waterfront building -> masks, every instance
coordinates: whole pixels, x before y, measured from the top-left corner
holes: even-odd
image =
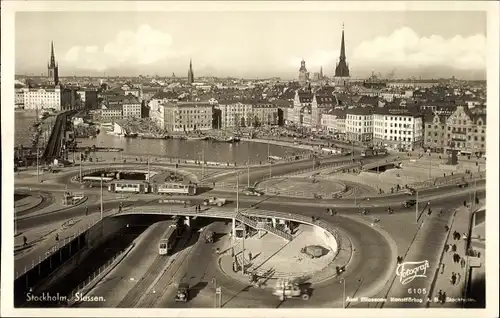
[[[49,85],[58,85],[59,83],[58,63],[56,62],[54,50],[54,44],[52,40],[51,45],[51,53],[50,60],[47,65],[47,71],[48,69],[47,76],[47,81]]]
[[[335,73],[333,80],[335,84],[335,86],[346,86],[349,84],[350,76],[349,68],[348,64],[346,60],[345,43],[344,34],[344,26],[342,26],[341,47],[339,61],[336,66]]]
[[[251,114],[253,118],[248,118],[250,119],[246,126],[277,125],[279,124],[279,119],[278,108],[274,104],[269,102],[258,101],[252,104],[252,112]]]
[[[207,103],[195,102],[167,102],[169,103],[162,104],[158,106],[157,112],[163,114],[163,119],[159,122],[164,125],[159,127],[166,130],[169,132],[176,132],[199,131],[208,130],[212,129],[213,106]]]
[[[104,121],[110,121],[122,119],[123,115],[122,111],[122,107],[119,105],[113,105],[104,108],[100,110],[98,114],[99,120]]]
[[[309,121],[310,124],[311,107],[313,96],[311,90],[295,90],[295,96],[293,100],[293,109],[288,111],[286,119],[286,123],[290,125],[302,126]]]
[[[302,58],[301,65],[299,71],[299,77],[298,75],[299,85],[302,87],[306,87],[306,86],[309,82],[309,73],[307,70],[305,63],[305,62]]]
[[[24,107],[25,102],[24,101],[25,88],[17,88],[16,86],[15,91],[15,107]]]
[[[486,153],[486,114],[472,114],[466,105],[460,105],[453,114],[449,116],[446,122],[446,143],[444,148],[446,152],[451,149],[458,149],[462,154],[475,155],[480,156]]]
[[[252,101],[220,100],[218,107],[220,110],[220,114],[221,118],[220,123],[220,127],[215,128],[228,129],[236,129],[239,127],[245,127],[252,124],[254,119],[253,112]]]
[[[445,138],[447,115],[440,115],[433,113],[427,112],[424,117],[424,147],[434,152],[443,152],[446,145],[446,136]]]
[[[123,112],[123,118],[141,118],[142,116],[142,105],[140,100],[134,95],[129,95],[124,99],[123,99],[121,103]]]
[[[328,113],[330,111],[334,109],[334,107],[338,105],[338,102],[335,95],[327,92],[319,91],[313,94],[313,98],[311,104],[311,129],[315,130],[321,130],[322,125],[321,124],[321,118],[322,114]]]
[[[164,108],[159,106],[170,102],[174,102],[178,101],[178,95],[171,91],[166,91],[164,92],[157,92],[151,99],[148,103],[149,112],[149,116],[153,122],[154,122],[160,127],[165,127],[165,119]]]
[[[335,109],[321,115],[321,127],[323,131],[327,131],[329,134],[340,135],[345,135],[345,128],[346,112],[342,110]]]
[[[48,109],[53,108],[57,111],[61,111],[61,89],[58,87],[42,87],[38,88],[24,88],[24,103],[25,109]]]
[[[76,92],[78,92],[78,88],[70,87],[63,87],[60,89],[61,95],[61,101],[60,110],[68,110],[79,109],[83,108],[84,104],[80,99],[80,95]]]
[[[423,121],[423,117],[421,114],[405,108],[375,108],[372,117],[373,144],[377,145],[405,151],[413,150],[423,145],[424,132]]]
[[[373,110],[369,108],[364,108],[359,107],[346,110],[346,115],[345,127],[346,133],[346,139],[351,141],[368,143],[372,141],[373,137]]]

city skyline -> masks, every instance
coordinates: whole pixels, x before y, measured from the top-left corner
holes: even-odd
[[[60,75],[120,76],[145,74],[167,76],[174,74],[186,78],[191,58],[196,76],[263,78],[269,77],[296,78],[302,57],[310,73],[319,72],[321,66],[325,75],[331,77],[340,54],[340,40],[343,23],[345,27],[346,54],[352,78],[368,77],[373,71],[384,76],[392,71],[397,78],[413,77],[434,78],[453,76],[466,79],[481,80],[486,77],[486,14],[482,12],[441,12],[420,12],[174,12],[17,12],[15,22],[16,74],[40,74],[46,72],[46,65],[50,55],[50,42],[54,41],[56,58],[60,66]],[[262,21],[274,21],[269,25],[262,26]],[[28,50],[27,45],[38,49]],[[429,23],[437,19],[440,23]]]

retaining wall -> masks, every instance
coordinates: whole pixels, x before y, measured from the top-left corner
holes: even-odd
[[[41,294],[56,282],[78,267],[78,266],[88,255],[92,250],[96,248],[103,242],[120,231],[130,222],[127,218],[122,218],[107,217],[97,223],[84,232],[72,239],[69,243],[62,247],[33,268],[17,278],[14,282],[14,306],[19,307],[26,303],[28,291],[35,295]]]
[[[316,225],[313,225],[313,230],[315,234],[316,235],[323,240],[323,241],[332,251],[334,255],[336,255],[338,250],[338,244],[336,240],[331,233],[330,233],[326,230]]]

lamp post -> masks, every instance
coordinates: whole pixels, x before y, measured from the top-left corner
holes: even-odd
[[[270,156],[270,144],[268,139],[268,150],[267,159],[269,163],[269,178],[273,177],[272,176],[272,164]]]
[[[100,193],[101,191],[100,206],[100,218],[102,221],[103,217],[103,180],[104,174],[101,174],[101,181],[100,179],[101,188]]]
[[[418,225],[418,202],[419,204],[418,190],[416,190],[416,197],[415,212],[415,218],[416,218],[415,220]]]
[[[247,186],[249,189],[250,185],[250,177],[249,175],[250,171],[249,162],[249,158],[247,161]]]
[[[80,165],[79,169],[80,167],[79,172],[79,181],[81,184],[83,180],[82,179],[82,169],[83,157],[81,151],[80,153]]]
[[[214,308],[217,308],[217,287],[216,278],[212,278],[212,283],[214,287]]]
[[[343,284],[343,297],[342,301],[343,305],[343,309],[347,308],[346,307],[345,305],[346,295],[346,283],[344,278],[342,277],[339,282]]]
[[[37,172],[37,182],[40,182],[39,171],[39,149],[37,146],[36,152],[37,150],[36,155]]]

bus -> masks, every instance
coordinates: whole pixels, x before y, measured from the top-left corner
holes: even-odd
[[[147,193],[149,192],[149,185],[148,183],[144,181],[122,180],[120,181],[115,181],[109,184],[108,189],[109,192],[120,193]]]
[[[159,245],[159,255],[167,255],[171,254],[172,251],[174,246],[177,239],[177,228],[176,224],[173,224],[169,226],[167,230],[163,236],[160,240]]]
[[[163,183],[165,184],[160,184],[156,186],[156,191],[154,191],[158,194],[167,194],[188,195],[195,195],[196,193],[196,185],[194,184],[171,183]]]

